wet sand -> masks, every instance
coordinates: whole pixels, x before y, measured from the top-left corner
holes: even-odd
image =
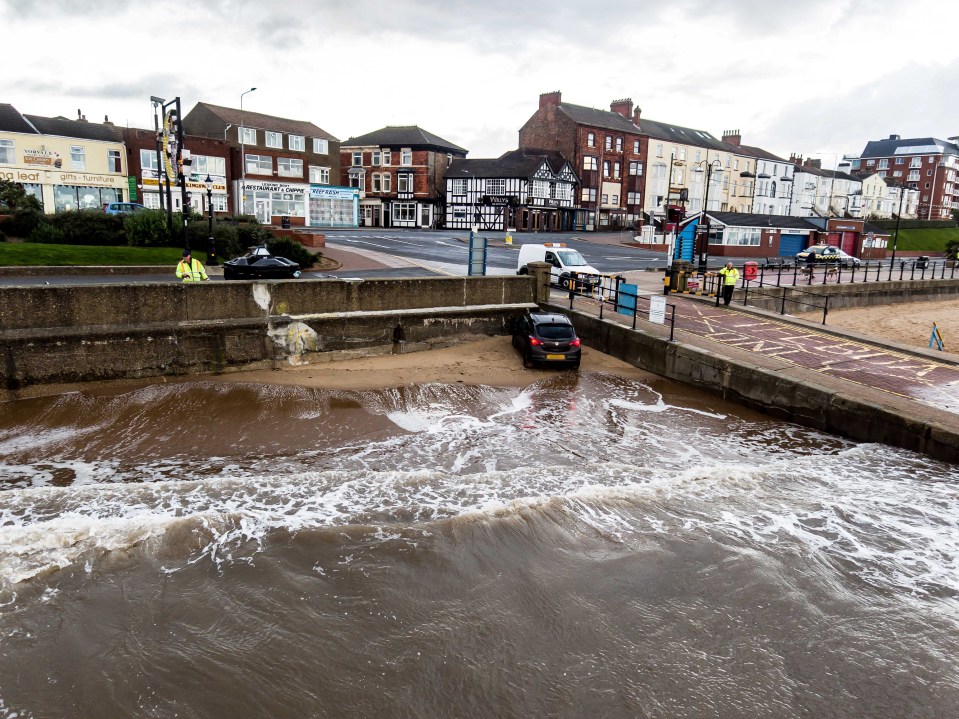
[[[534,369],[524,369],[519,353],[512,347],[510,337],[502,336],[467,342],[448,347],[423,351],[320,362],[301,366],[285,366],[279,370],[263,370],[232,372],[216,377],[217,381],[301,386],[313,388],[367,390],[430,383],[458,383],[504,387],[524,387],[547,374],[569,371],[561,368],[538,367]],[[580,371],[607,372],[624,377],[645,380],[658,377],[584,346]]]
[[[945,352],[959,355],[959,299],[946,301],[918,302],[892,305],[830,310],[827,319],[827,325],[835,329],[839,328],[862,334],[893,341],[906,346],[928,349],[934,321],[943,339]],[[812,312],[796,315],[801,318],[816,321],[821,319],[821,313]]]

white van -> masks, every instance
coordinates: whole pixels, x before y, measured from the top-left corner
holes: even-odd
[[[546,243],[544,244],[523,244],[520,248],[517,265],[517,275],[525,275],[529,273],[527,265],[532,262],[545,262],[553,266],[551,272],[553,282],[565,288],[571,286],[571,279],[574,273],[579,281],[595,285],[601,282],[600,272],[590,265],[579,251],[568,247],[563,243]]]

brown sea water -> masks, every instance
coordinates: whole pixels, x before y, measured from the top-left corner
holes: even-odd
[[[525,390],[442,384],[362,392],[201,383],[152,386],[114,396],[79,393],[0,404],[0,717],[959,717],[959,468],[885,446],[854,443],[777,421],[671,383],[646,384],[605,374],[546,373]]]

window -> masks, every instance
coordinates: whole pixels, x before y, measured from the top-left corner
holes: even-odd
[[[535,180],[532,182],[531,193],[533,197],[542,198],[547,198],[550,196],[549,183],[541,180]]]
[[[608,195],[604,193],[604,194],[601,195],[601,202],[604,206],[608,204]]]
[[[401,150],[401,160],[400,164],[403,166],[411,166],[413,163],[412,157],[412,153],[411,149],[406,148]]]
[[[303,178],[303,160],[291,158],[277,158],[277,163],[278,175],[284,177],[294,177]]]
[[[584,156],[584,163],[583,170],[597,170],[597,158],[590,156]]]
[[[241,144],[248,144],[255,145],[257,142],[257,134],[255,129],[242,127],[241,130]]]
[[[467,192],[467,179],[452,179],[450,186],[450,190],[453,195],[465,196]]]
[[[391,174],[387,172],[388,173],[382,173],[381,177],[382,183],[382,191],[385,193],[391,193]]]
[[[265,131],[265,143],[266,147],[280,149],[283,147],[282,140],[282,134],[277,132]]]
[[[158,169],[157,160],[157,154],[155,150],[141,149],[140,152],[140,164],[142,169],[155,171]],[[0,146],[1,148],[4,141],[0,140]]]
[[[398,193],[413,193],[413,175],[409,173],[398,173]]]
[[[612,137],[610,136],[606,136],[605,139],[605,149],[607,150],[611,150],[612,148]]]
[[[83,146],[71,146],[70,149],[72,168],[74,170],[85,170],[85,150]]]
[[[643,163],[636,161],[631,161],[629,164],[629,175],[643,175]]]
[[[193,165],[192,165],[194,174],[199,174],[205,177],[206,175],[217,176],[225,176],[225,158],[199,155],[192,155]]]
[[[313,138],[313,152],[316,154],[321,154],[325,155],[329,153],[328,143],[327,139]]]
[[[292,135],[288,135],[288,141],[289,149],[295,151],[305,151],[305,140],[304,136]]]
[[[363,189],[365,185],[365,172],[350,172],[348,176],[349,186],[355,188]]]
[[[161,209],[160,196],[158,192],[147,192],[143,194],[141,199],[144,206],[150,209]]]
[[[695,154],[695,162],[700,162],[701,160],[701,150],[696,149]]]
[[[619,195],[615,194],[611,196],[611,204],[617,206],[619,205]]]
[[[734,171],[739,170],[739,163],[738,159],[734,159],[733,164],[733,169]]]
[[[227,196],[216,194],[212,196],[213,206],[213,210],[216,212],[228,212],[227,203]]]
[[[608,161],[604,161],[603,164],[603,176],[605,177],[609,177],[610,175],[610,162]]]
[[[362,151],[353,151],[352,154],[352,166],[362,166]]]
[[[640,154],[640,142],[639,140],[635,140],[633,144],[633,154]]]
[[[587,146],[590,147],[594,147],[595,145],[595,134],[592,132],[588,132],[587,135]]]
[[[620,178],[621,174],[621,165],[618,161],[613,163],[613,178]]]
[[[893,177],[900,177],[902,176],[902,172],[898,170],[897,170],[893,172]],[[884,176],[885,176],[885,173],[880,173]]]
[[[627,196],[627,205],[641,205],[641,194],[637,192],[630,192]]]
[[[506,179],[488,179],[486,182],[486,193],[490,195],[505,195],[506,189]]]
[[[371,166],[380,166],[382,163],[382,154],[380,150],[374,150],[371,154]]]
[[[875,165],[875,160],[871,159],[870,159],[866,161],[866,166],[871,167]],[[897,164],[901,164],[902,160],[902,158],[897,159]]]
[[[663,145],[661,144],[657,144],[656,147],[656,156],[659,157],[663,157]]]
[[[382,192],[381,186],[381,175],[375,172],[372,176],[372,193],[378,193]]]
[[[899,165],[904,164],[904,158],[900,157],[899,157],[895,159],[895,164]],[[870,160],[868,164],[872,165],[872,160],[871,162]]]
[[[326,167],[314,166],[309,166],[309,181],[313,184],[329,184],[330,178],[330,169]]]
[[[263,174],[272,175],[273,170],[272,157],[246,154],[246,172],[249,174]]]
[[[888,169],[889,165],[889,163],[888,159],[880,159],[879,161],[878,168],[881,169]]]
[[[581,200],[584,202],[595,202],[596,198],[596,192],[597,192],[595,188],[583,188],[581,196]]]
[[[15,142],[12,140],[0,139],[0,163],[9,164],[14,164],[15,160]]]
[[[392,164],[391,157],[391,150],[387,149],[383,149],[383,166],[389,166]]]
[[[927,176],[932,176],[932,170],[927,170]]]
[[[410,222],[415,221],[415,215],[416,203],[398,203],[394,202],[392,205],[392,220],[398,222]]]

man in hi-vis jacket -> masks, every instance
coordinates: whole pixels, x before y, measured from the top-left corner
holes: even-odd
[[[184,250],[182,259],[176,269],[176,276],[184,282],[197,282],[204,281],[209,279],[200,261],[192,258],[189,250]]]

